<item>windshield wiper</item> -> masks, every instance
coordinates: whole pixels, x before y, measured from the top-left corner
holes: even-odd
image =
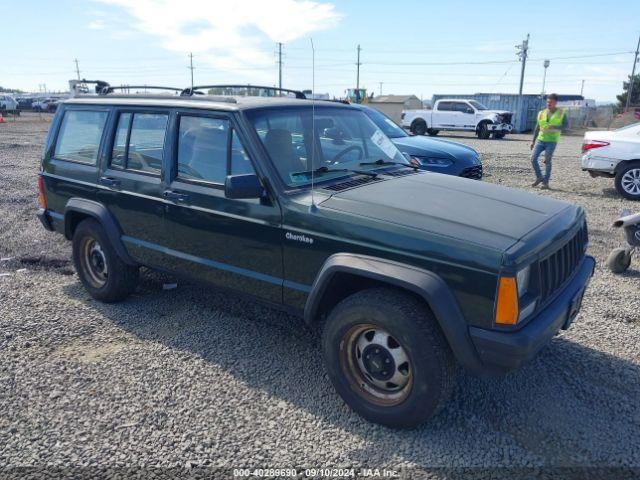
[[[343,173],[350,172],[358,174],[367,175],[375,178],[379,175],[375,172],[360,170],[356,169],[340,168],[330,168],[326,166],[322,166],[314,170],[310,170],[299,172],[293,173],[294,176],[303,175],[308,176],[312,174],[317,175],[323,175],[327,173]]]
[[[412,168],[415,170],[419,170],[420,168],[419,166],[408,163],[397,162],[393,161],[386,161],[382,159],[372,162],[362,162],[359,164],[360,166],[375,165],[380,166],[397,165]]]

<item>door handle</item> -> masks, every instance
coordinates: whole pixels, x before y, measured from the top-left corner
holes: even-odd
[[[187,200],[188,199],[188,195],[180,193],[170,190],[165,190],[163,193],[164,198],[175,202],[183,202]]]
[[[106,186],[113,187],[119,187],[121,183],[120,180],[110,177],[100,177],[99,179],[99,183]]]

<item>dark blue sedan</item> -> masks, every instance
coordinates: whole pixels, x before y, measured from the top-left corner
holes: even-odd
[[[361,105],[354,104],[353,106],[362,110],[394,143],[400,151],[411,156],[413,162],[430,171],[476,179],[481,179],[483,174],[482,165],[477,152],[472,148],[459,143],[445,140],[429,138],[422,136],[411,136],[389,118],[377,110]]]

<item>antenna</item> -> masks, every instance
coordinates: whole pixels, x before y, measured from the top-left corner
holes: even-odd
[[[309,213],[314,213],[317,211],[317,207],[315,203],[314,192],[315,148],[316,150],[315,131],[315,52],[313,40],[311,37],[310,40],[312,51],[312,122],[312,137],[311,160],[311,204],[309,208]]]

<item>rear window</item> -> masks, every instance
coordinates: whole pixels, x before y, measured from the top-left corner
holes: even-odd
[[[163,113],[122,113],[119,118],[111,158],[111,166],[155,174],[160,174],[163,156],[166,131],[168,120],[168,115]]]
[[[85,110],[79,111],[70,110],[66,111],[62,120],[56,143],[54,154],[55,158],[65,160],[90,164],[96,164],[100,142],[107,115],[107,111],[89,111]]]

